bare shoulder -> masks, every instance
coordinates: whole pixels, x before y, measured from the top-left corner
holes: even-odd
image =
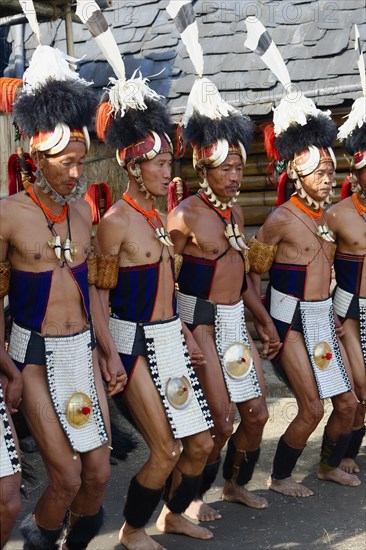
[[[129,225],[129,213],[122,201],[120,200],[111,207],[103,217],[98,225],[95,242],[96,250],[105,255],[115,255],[119,253]]]
[[[78,213],[87,223],[91,225],[92,221],[92,215],[90,205],[83,199],[81,199],[74,203],[71,203],[71,210],[75,209]]]
[[[269,215],[264,223],[261,227],[257,234],[258,239],[269,244],[276,244],[280,242],[285,237],[285,233],[288,227],[289,223],[293,222],[290,212],[286,206],[288,204],[286,203],[278,207]]]
[[[350,207],[351,209],[353,204],[352,197],[348,197],[331,206],[326,212],[327,217],[331,217],[336,218],[342,216],[343,212],[349,210]]]
[[[1,228],[1,233],[3,233],[8,225],[17,220],[17,224],[19,221],[19,211],[22,205],[26,204],[27,198],[24,191],[4,198],[0,200],[0,206]]]
[[[192,229],[193,223],[197,216],[197,211],[200,205],[200,200],[197,196],[193,195],[185,199],[175,208],[169,213],[168,218],[168,222],[170,229],[178,229],[187,228]]]

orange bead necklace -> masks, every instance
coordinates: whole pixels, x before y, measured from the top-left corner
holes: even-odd
[[[28,186],[27,192],[32,199],[41,209],[49,221],[58,224],[64,222],[67,217],[69,206],[67,203],[63,205],[62,211],[59,215],[55,215],[50,209],[46,207],[35,193],[33,186]]]
[[[322,216],[323,214],[321,209],[318,210],[320,211],[314,211],[309,208],[302,203],[297,196],[291,196],[290,201],[296,207],[306,214],[309,217],[314,220],[319,220]]]
[[[364,217],[366,213],[366,206],[363,205],[360,201],[357,193],[353,193],[352,196],[352,198],[354,205],[360,216]]]

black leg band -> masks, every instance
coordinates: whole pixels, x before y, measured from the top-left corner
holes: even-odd
[[[80,516],[77,520],[70,528],[66,536],[65,540],[68,550],[84,550],[92,539],[98,534],[103,524],[104,518],[104,510],[102,506],[94,516]]]
[[[131,480],[130,484],[124,509],[124,515],[128,524],[132,527],[136,528],[141,528],[146,525],[158,504],[161,498],[164,488],[158,489],[151,489],[143,486],[137,481],[136,476]]]
[[[324,432],[321,451],[320,466],[323,470],[333,470],[337,468],[345,454],[352,436],[352,433],[344,434],[341,435],[336,442],[330,440],[326,437],[325,430]]]
[[[223,467],[223,476],[225,480],[234,480],[240,487],[246,484],[251,480],[255,466],[259,458],[260,453],[260,449],[253,451],[245,451],[236,449],[233,441],[233,437],[230,437],[227,445],[227,451]]]
[[[202,499],[204,494],[210,489],[216,478],[220,467],[221,460],[219,457],[218,460],[211,464],[207,464],[204,469],[202,473],[200,486],[199,486],[196,498]]]
[[[344,455],[345,458],[350,458],[355,459],[359,452],[361,446],[362,440],[365,434],[365,425],[360,428],[352,431],[352,435],[347,449]]]
[[[35,522],[32,514],[29,514],[23,521],[20,527],[20,531],[24,539],[24,543],[23,550],[58,550],[58,545],[56,543],[61,533],[62,526],[56,530],[49,530],[38,526]]]
[[[280,437],[276,451],[273,463],[273,471],[271,477],[274,479],[281,480],[290,477],[294,468],[295,468],[297,461],[301,455],[303,451],[303,449],[294,448],[290,446],[284,441],[283,436]]]
[[[191,502],[196,498],[199,488],[201,484],[201,475],[197,476],[187,475],[181,472],[181,482],[176,488],[171,498],[166,501],[166,505],[172,513],[180,514],[184,512]]]

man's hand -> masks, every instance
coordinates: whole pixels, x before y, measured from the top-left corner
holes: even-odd
[[[334,311],[335,328],[336,334],[338,338],[342,338],[345,334],[346,333],[344,328],[336,312]]]
[[[119,355],[112,357],[106,357],[98,345],[98,357],[99,365],[101,372],[103,378],[107,384],[108,396],[110,397],[122,391],[127,383],[127,375],[124,368]]]
[[[4,400],[11,415],[17,412],[21,401],[22,385],[22,376],[18,370],[11,378],[1,375],[0,380],[2,387],[4,395]]]
[[[268,315],[268,320],[263,324],[257,319],[255,317],[253,318],[256,331],[263,345],[263,347],[260,353],[260,357],[266,359],[270,360],[274,358],[278,353],[282,346],[280,339],[274,324],[270,317]]]
[[[190,336],[185,335],[185,338],[192,365],[195,369],[203,366],[207,364],[203,354],[199,346],[194,338],[192,334],[188,335]]]

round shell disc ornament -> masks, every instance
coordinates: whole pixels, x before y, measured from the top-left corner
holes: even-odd
[[[314,362],[318,369],[323,370],[327,369],[331,363],[333,355],[332,349],[327,342],[321,341],[315,347],[313,351]]]
[[[246,344],[240,343],[232,343],[226,350],[224,354],[223,360],[224,366],[229,376],[235,379],[241,379],[247,376],[251,369],[253,364],[253,360],[250,348]]]
[[[66,409],[66,417],[70,425],[75,428],[79,428],[83,427],[92,415],[92,403],[89,397],[85,393],[79,392],[75,392],[70,398],[67,404]]]
[[[192,396],[192,388],[190,382],[186,376],[179,377],[169,378],[166,384],[166,395],[170,404],[176,409],[183,409],[188,406]]]

